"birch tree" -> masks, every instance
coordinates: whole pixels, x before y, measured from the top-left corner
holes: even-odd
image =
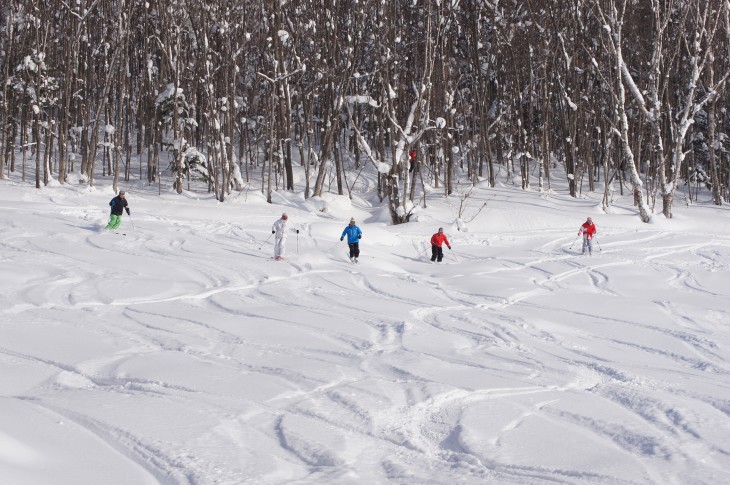
[[[614,127],[620,140],[627,167],[629,171],[635,202],[638,208],[640,219],[647,224],[651,219],[650,208],[646,205],[642,188],[643,184],[639,172],[635,155],[631,147],[629,133],[630,129],[627,105],[628,103],[626,91],[628,86],[632,91],[636,90],[635,84],[631,82],[629,77],[624,75],[626,68],[623,56],[623,27],[627,10],[627,0],[594,0],[595,11],[601,24],[603,31],[601,38],[610,56],[610,64],[607,76],[607,83],[611,88],[615,123]]]

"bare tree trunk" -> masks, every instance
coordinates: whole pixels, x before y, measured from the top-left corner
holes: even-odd
[[[274,153],[276,144],[275,141],[275,121],[274,117],[276,101],[276,84],[272,82],[271,87],[272,91],[270,97],[269,109],[270,115],[268,149],[268,171],[266,193],[266,199],[268,203],[272,203],[272,180],[274,175],[273,171],[274,161]]]
[[[707,113],[708,135],[709,165],[710,177],[712,188],[713,204],[720,206],[723,202],[721,194],[720,180],[716,152],[715,146],[716,144],[716,114],[717,98],[714,98],[708,105]],[[707,67],[707,72],[708,80],[710,85],[714,85],[714,71],[712,62],[708,62]]]
[[[10,65],[14,55],[15,35],[15,30],[16,0],[8,0],[5,36],[6,41],[5,46],[5,59],[3,71],[2,96],[2,116],[0,120],[0,148],[4,147],[6,149],[0,151],[0,180],[5,179],[5,171],[8,155],[8,148],[13,146],[11,133],[12,131],[9,116],[8,88],[10,81]]]

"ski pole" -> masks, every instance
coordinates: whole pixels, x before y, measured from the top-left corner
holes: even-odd
[[[263,242],[259,248],[260,251],[265,243],[266,244],[273,234],[272,235],[268,235],[270,236]]]
[[[580,234],[579,234],[570,246],[569,249],[572,249],[573,246],[578,239],[579,237],[580,239]]]
[[[417,257],[425,253],[425,252],[430,248],[426,247],[424,249],[420,251],[417,255]]]
[[[451,250],[451,248],[449,248],[449,249],[454,257],[456,262],[458,263],[459,261],[458,256],[457,258],[456,253]]]
[[[602,252],[602,250],[599,242],[598,241],[597,237],[596,239],[596,243],[598,246],[600,252]]]
[[[134,230],[136,231],[136,230],[133,220],[131,216],[131,213],[128,213],[128,215],[130,219],[130,221]]]
[[[297,228],[296,232],[297,236],[297,244],[296,242],[297,246],[296,246],[297,248],[297,254],[299,254],[299,231]]]

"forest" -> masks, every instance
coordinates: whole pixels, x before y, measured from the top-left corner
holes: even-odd
[[[713,204],[722,205],[730,195],[730,95],[730,0],[4,0],[0,9],[0,180],[14,175],[40,188],[53,182],[93,184],[101,176],[112,181],[114,189],[131,178],[177,190],[208,191],[220,202],[246,186],[261,190],[270,202],[272,192],[295,190],[295,167],[305,173],[298,188],[307,199],[329,191],[347,195],[362,169],[377,172],[377,197],[388,205],[393,224],[405,223],[430,190],[454,196],[458,184],[497,183],[498,175],[527,189],[549,191],[554,177],[567,181],[571,197],[603,189],[603,207],[610,206],[614,190],[632,194],[642,222],[659,212],[670,218],[678,190],[691,199],[694,190],[711,190]]]

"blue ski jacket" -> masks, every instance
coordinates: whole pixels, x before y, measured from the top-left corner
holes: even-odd
[[[348,225],[344,230],[341,236],[343,239],[347,234],[347,240],[348,244],[358,243],[360,238],[362,237],[362,231],[358,226],[354,225]]]

